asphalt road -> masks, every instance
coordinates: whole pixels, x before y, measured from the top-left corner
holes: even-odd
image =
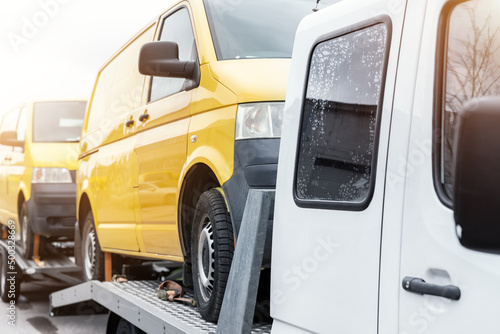
[[[16,320],[15,327],[9,325],[8,308],[9,304],[0,301],[1,306],[0,329],[0,334],[36,334],[40,333],[45,334],[92,334],[105,333],[106,329],[107,315],[103,314],[94,315],[90,308],[80,308],[81,315],[62,316],[50,317],[49,312],[49,294],[67,287],[67,285],[46,280],[35,282],[21,283],[21,294],[16,305]]]

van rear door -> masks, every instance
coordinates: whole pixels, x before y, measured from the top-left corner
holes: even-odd
[[[279,163],[273,237],[272,278],[272,298],[273,333],[300,333],[304,330],[320,333],[377,333],[379,305],[379,273],[386,162],[395,78],[406,1],[386,1],[354,2],[345,1],[311,15],[301,23],[296,39],[285,111]]]

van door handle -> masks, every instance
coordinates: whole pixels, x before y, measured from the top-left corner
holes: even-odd
[[[10,157],[5,157],[4,160],[6,161],[10,161],[13,159]]]
[[[459,287],[452,285],[439,285],[427,283],[421,278],[408,277],[404,277],[402,284],[404,290],[414,293],[421,294],[425,294],[437,296],[447,298],[453,300],[459,300],[461,296],[461,292]]]
[[[135,123],[133,119],[130,120],[125,123],[126,128],[127,127],[130,127],[134,125],[134,123]]]
[[[144,122],[148,120],[150,116],[149,115],[148,113],[143,113],[145,114],[140,115],[138,119],[139,121]]]

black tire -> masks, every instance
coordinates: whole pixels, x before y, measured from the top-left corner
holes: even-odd
[[[79,227],[79,223],[75,223],[74,236],[74,250],[73,252],[75,260],[75,264],[79,267],[83,267],[82,254],[81,240],[81,236]]]
[[[9,303],[12,301],[17,302],[20,292],[20,284],[21,278],[20,271],[17,265],[17,263],[13,269],[9,267],[8,258],[8,254],[6,249],[0,246],[0,299],[4,302]],[[8,274],[12,272],[17,274]]]
[[[24,258],[29,259],[33,258],[34,250],[34,233],[31,226],[31,222],[27,205],[26,203],[23,203],[20,213],[19,218],[20,222],[21,236],[20,240],[22,248],[22,254]],[[47,239],[41,235],[39,238],[39,256],[42,257],[45,255],[45,251]]]
[[[192,234],[192,268],[194,292],[199,312],[204,319],[211,322],[217,322],[219,316],[226,287],[234,251],[234,240],[233,229],[230,216],[223,196],[216,188],[202,193],[195,210]]]
[[[80,261],[82,262],[82,278],[86,281],[95,280],[104,281],[104,254],[101,249],[98,239],[96,231],[92,212],[90,210],[85,220],[83,227],[81,239],[81,257]]]
[[[120,318],[118,322],[115,334],[145,334],[145,332],[135,326],[122,318]]]
[[[182,272],[183,284],[184,288],[191,289],[193,288],[193,279],[192,268],[191,264],[184,263],[182,268]]]

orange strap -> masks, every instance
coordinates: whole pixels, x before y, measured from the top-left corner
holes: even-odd
[[[105,281],[109,282],[112,281],[112,254],[107,252],[105,254],[104,252],[105,258]]]

